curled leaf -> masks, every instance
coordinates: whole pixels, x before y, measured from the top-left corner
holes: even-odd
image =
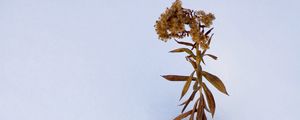
[[[227,95],[228,95],[227,91],[224,84],[223,83],[218,77],[205,71],[202,71],[203,76],[215,87],[221,92]]]

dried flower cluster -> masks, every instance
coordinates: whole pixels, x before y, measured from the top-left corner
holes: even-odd
[[[204,78],[209,82],[217,89],[224,94],[228,95],[225,86],[221,80],[216,76],[210,73],[203,70],[201,63],[205,64],[204,60],[204,56],[210,57],[216,60],[218,58],[211,54],[207,54],[206,52],[212,40],[213,34],[210,34],[213,29],[214,28],[210,28],[213,23],[215,16],[211,13],[207,13],[203,11],[196,11],[188,9],[182,7],[182,4],[180,0],[176,0],[169,9],[168,7],[165,12],[161,14],[160,18],[156,21],[155,28],[159,38],[160,39],[165,42],[173,38],[179,44],[187,46],[192,48],[180,48],[169,51],[172,53],[177,53],[184,52],[188,54],[185,58],[193,66],[194,70],[191,74],[186,76],[182,75],[163,75],[164,78],[171,81],[186,81],[182,91],[180,99],[182,99],[189,89],[193,81],[193,91],[189,98],[181,104],[183,106],[182,113],[173,120],[180,120],[189,116],[190,116],[190,120],[196,119],[197,120],[206,120],[206,112],[210,112],[213,118],[216,106],[215,101],[213,95],[207,86],[203,79]],[[199,93],[198,98],[195,102],[192,110],[185,112],[185,110],[187,107],[194,99],[197,96],[196,93]],[[191,36],[192,42],[185,42],[176,40],[176,39],[180,39]]]
[[[212,13],[206,13],[203,11],[194,11],[189,9],[183,8],[180,0],[176,0],[172,5],[171,8],[167,8],[165,12],[161,14],[160,18],[156,22],[156,26],[155,24],[156,31],[159,36],[160,39],[166,42],[168,40],[174,38],[183,38],[189,36],[191,36],[193,41],[199,43],[202,48],[207,49],[208,49],[208,36],[204,34],[204,28],[208,28],[212,25],[212,21],[216,18],[215,17]],[[186,25],[189,26],[190,30],[186,30]]]

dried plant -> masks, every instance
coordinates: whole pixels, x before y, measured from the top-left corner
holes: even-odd
[[[159,39],[166,42],[171,39],[174,39],[178,44],[183,45],[191,48],[180,48],[170,51],[172,53],[178,53],[183,52],[188,54],[185,58],[192,65],[194,69],[191,74],[186,76],[180,75],[163,75],[162,77],[170,81],[185,81],[185,83],[181,94],[180,101],[188,91],[193,82],[193,91],[186,101],[179,105],[183,106],[182,113],[173,120],[180,120],[189,116],[190,116],[190,120],[196,119],[197,120],[206,120],[206,112],[210,112],[213,118],[215,112],[216,106],[214,98],[212,93],[205,83],[203,77],[209,82],[217,89],[224,94],[228,95],[225,87],[222,81],[216,76],[210,73],[203,70],[201,64],[202,62],[205,66],[204,55],[216,60],[218,58],[214,55],[206,53],[210,46],[211,41],[213,36],[212,32],[213,28],[211,28],[212,23],[215,17],[212,13],[207,13],[201,10],[198,11],[185,8],[183,8],[180,0],[176,0],[171,7],[166,9],[164,13],[161,14],[160,18],[156,21],[155,28],[158,35]],[[197,98],[191,110],[185,112],[187,106],[195,99],[193,98]],[[179,41],[176,39],[181,39],[187,37],[191,37],[192,41],[191,42]],[[199,93],[199,95],[195,94]]]

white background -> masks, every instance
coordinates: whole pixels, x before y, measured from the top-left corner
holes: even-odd
[[[156,20],[166,7],[170,6],[172,1],[164,0],[13,0],[0,0],[0,120],[170,120],[180,113],[181,107],[177,107],[183,83],[173,83],[165,80],[159,76],[165,74],[189,74],[192,68],[184,59],[184,54],[169,54],[168,51],[179,46],[172,41],[165,43],[158,40],[153,26]],[[222,94],[209,86],[214,93],[217,104],[215,120],[300,120],[299,110],[300,102],[299,92],[300,78],[300,44],[299,39],[300,15],[299,0],[253,0],[249,1],[231,0],[183,0],[183,6],[194,9],[202,9],[213,12],[217,18],[214,25],[215,36],[209,53],[216,54],[220,59],[216,61],[207,58],[204,69],[219,76],[224,82],[230,95],[229,97]]]

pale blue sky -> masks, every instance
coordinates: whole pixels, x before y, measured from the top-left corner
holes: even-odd
[[[163,10],[172,4],[172,0],[54,0],[0,0],[0,120],[170,120],[180,113],[181,107],[177,106],[183,83],[173,83],[165,80],[159,76],[165,74],[189,74],[192,68],[184,59],[184,54],[169,54],[168,51],[179,46],[172,41],[165,43],[158,40],[153,27],[155,21]],[[300,106],[299,86],[300,82],[300,44],[299,40],[300,30],[300,2],[296,0],[253,0],[249,1],[231,0],[184,0],[182,6],[195,9],[203,9],[215,13],[217,18],[214,25],[215,37],[209,52],[218,56],[219,60],[206,59],[207,65],[204,69],[219,76],[224,82],[227,87],[230,97],[223,95],[210,86],[216,98],[217,106],[215,120],[300,120],[300,115],[298,111]]]

